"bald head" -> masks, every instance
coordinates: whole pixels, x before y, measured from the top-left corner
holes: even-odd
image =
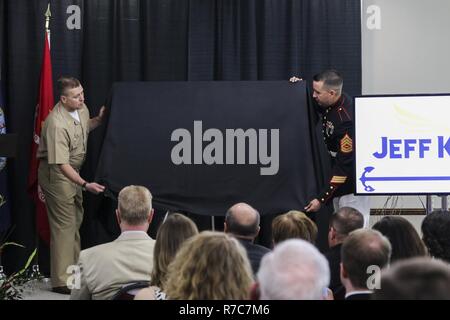
[[[245,203],[239,203],[234,205],[227,211],[225,221],[225,231],[239,237],[251,238],[252,240],[258,234],[259,230],[260,216],[257,210]]]

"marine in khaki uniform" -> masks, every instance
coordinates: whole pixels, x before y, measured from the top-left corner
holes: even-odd
[[[104,191],[104,187],[94,182],[89,183],[78,174],[86,156],[88,133],[101,124],[106,109],[102,107],[98,116],[91,119],[89,117],[89,111],[84,103],[83,89],[78,79],[65,77],[58,80],[60,99],[46,119],[43,126],[37,156],[40,160],[38,175],[38,180],[45,197],[51,236],[50,246],[51,260],[51,276],[53,291],[61,293],[70,293],[66,282],[68,277],[67,268],[77,262],[80,250],[80,242],[79,229],[83,220],[82,189],[96,194]]]

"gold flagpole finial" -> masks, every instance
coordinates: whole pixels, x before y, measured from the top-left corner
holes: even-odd
[[[50,32],[49,28],[50,18],[51,18],[50,3],[48,3],[48,6],[46,11],[45,14],[46,19],[45,26],[47,32]]]

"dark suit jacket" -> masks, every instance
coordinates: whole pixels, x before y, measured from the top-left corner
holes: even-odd
[[[348,296],[345,300],[370,300],[372,295],[371,293],[358,293],[360,294],[356,294]]]
[[[330,269],[330,283],[329,288],[333,291],[334,299],[337,300],[344,300],[345,294],[345,288],[342,284],[340,278],[340,270],[341,254],[341,250],[342,244],[339,244],[329,249],[325,254],[324,254],[328,261]]]
[[[259,268],[262,257],[271,250],[267,248],[253,243],[251,240],[242,239],[238,238],[239,242],[243,245],[246,250],[254,275],[256,275],[257,272]]]
[[[339,244],[331,248],[324,254],[328,261],[330,269],[330,283],[329,288],[334,292],[342,286],[342,284],[340,278],[340,270],[341,254],[341,250],[342,244]]]

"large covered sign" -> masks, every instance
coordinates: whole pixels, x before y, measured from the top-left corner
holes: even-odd
[[[317,171],[321,170],[320,163],[314,155],[318,150],[314,127],[310,124],[313,111],[308,103],[306,88],[304,83],[293,84],[288,82],[262,81],[222,82],[143,82],[114,84],[108,125],[97,171],[97,180],[107,185],[110,190],[117,192],[126,185],[137,184],[146,186],[151,190],[156,204],[165,208],[206,215],[223,215],[228,207],[237,202],[248,202],[263,214],[285,212],[292,209],[302,209],[317,192]]]
[[[355,148],[356,192],[362,194],[450,194],[450,95],[416,95],[414,96],[371,96],[355,98]]]

